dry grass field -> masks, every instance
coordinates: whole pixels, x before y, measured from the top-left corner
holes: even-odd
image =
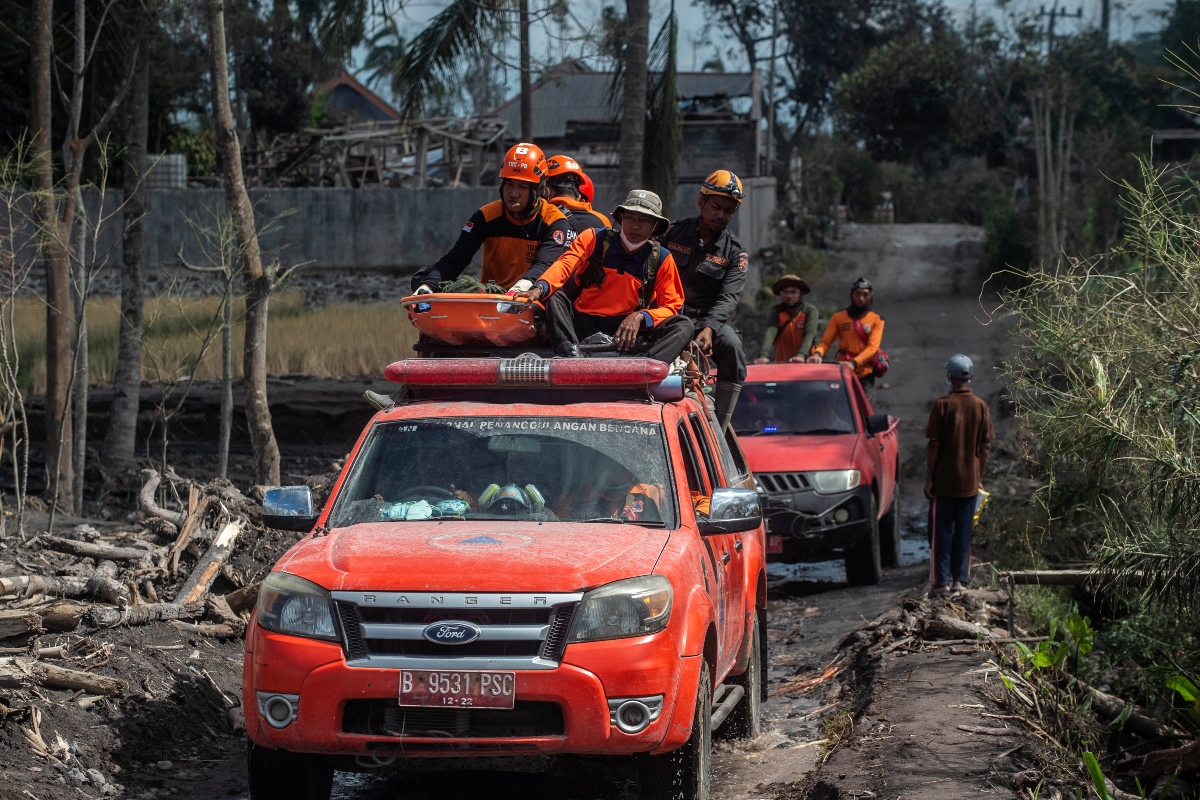
[[[341,303],[307,310],[299,292],[285,292],[271,300],[268,342],[268,373],[274,375],[302,373],[322,377],[380,375],[385,365],[411,354],[416,332],[397,303]],[[143,381],[168,382],[191,376],[198,380],[220,379],[219,298],[166,296],[146,299]],[[21,296],[7,312],[4,326],[14,333],[24,390],[39,393],[45,391],[45,355],[46,309],[41,299]],[[112,383],[116,360],[119,320],[119,298],[103,297],[88,300],[89,382],[95,386]],[[233,336],[235,377],[240,377],[244,303],[236,302]]]

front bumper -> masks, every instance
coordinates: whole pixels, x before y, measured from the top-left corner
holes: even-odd
[[[833,494],[819,494],[812,490],[789,493],[760,494],[766,525],[769,561],[788,563],[803,563],[838,559],[872,533],[870,516],[872,490],[870,486],[860,486],[851,491]],[[782,537],[782,552],[772,552],[772,537]],[[844,521],[838,521],[844,515]]]
[[[348,667],[339,645],[266,632],[253,625],[244,664],[243,702],[248,734],[256,744],[298,752],[385,758],[506,756],[557,753],[588,754],[623,754],[652,751],[665,740],[674,713],[683,664],[667,631],[653,636],[569,645],[559,666],[551,670],[516,671],[516,712],[488,712],[490,736],[440,731],[434,735],[393,735],[372,722],[385,704],[394,710],[399,688],[399,670]],[[645,729],[635,735],[621,732],[610,717],[610,699],[663,696],[661,711]],[[294,721],[279,729],[260,716],[258,696],[263,692],[299,696]],[[512,719],[514,726],[497,734],[497,720]]]

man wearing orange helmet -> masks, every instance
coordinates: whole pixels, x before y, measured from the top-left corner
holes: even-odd
[[[679,267],[685,298],[683,314],[693,320],[695,332],[694,340],[702,351],[711,355],[717,369],[717,381],[714,392],[717,418],[723,429],[730,420],[746,374],[746,363],[743,345],[737,331],[729,324],[743,291],[748,263],[748,254],[737,239],[727,229],[744,196],[741,180],[729,170],[716,170],[702,184],[698,201],[699,216],[675,222],[661,240],[671,252]]]
[[[487,204],[473,214],[464,226],[456,243],[436,264],[418,271],[412,279],[412,287],[417,294],[436,290],[441,282],[454,280],[469,266],[478,249],[483,248],[481,280],[485,283],[493,281],[504,288],[527,289],[563,251],[572,230],[562,212],[554,205],[543,199],[547,175],[547,164],[542,150],[531,143],[520,143],[509,149],[499,174],[501,199]]]
[[[562,211],[572,229],[568,236],[568,240],[573,240],[585,230],[612,227],[609,218],[593,209],[589,200],[584,196],[583,191],[586,176],[578,162],[567,155],[556,155],[548,159],[547,198]]]

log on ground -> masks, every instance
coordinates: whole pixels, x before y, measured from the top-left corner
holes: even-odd
[[[35,611],[26,609],[0,611],[0,639],[4,639],[30,633],[41,633],[43,629],[42,619]]]
[[[80,604],[68,602],[60,602],[52,605],[37,609],[44,628],[48,631],[54,633],[70,632],[77,628],[86,608]]]
[[[15,594],[24,594],[30,596],[37,594],[43,594],[60,597],[78,597],[87,593],[87,581],[83,579],[63,577],[32,575],[12,576],[0,578],[0,597]]]
[[[107,628],[123,625],[128,626],[136,626],[158,621],[198,618],[204,614],[204,607],[202,603],[181,604],[167,603],[149,603],[123,609],[104,607],[96,607],[89,610],[87,616],[96,627]]]
[[[99,562],[94,572],[87,582],[87,593],[117,605],[126,605],[132,600],[127,586],[116,578],[118,572],[118,568],[115,562],[106,560]]]
[[[175,599],[177,603],[189,603],[201,601],[220,571],[222,566],[232,553],[240,530],[240,522],[234,521],[226,525],[217,535],[180,590]]]
[[[121,547],[105,544],[79,541],[50,536],[43,536],[41,540],[45,547],[57,552],[103,560],[124,561],[148,561],[153,554],[151,550],[129,547]]]
[[[92,694],[120,696],[125,690],[125,682],[119,679],[41,663],[31,666],[31,674],[42,686],[73,690],[83,690]]]

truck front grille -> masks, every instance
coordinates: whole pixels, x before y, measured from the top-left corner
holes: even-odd
[[[557,703],[517,700],[513,709],[454,709],[411,707],[400,707],[396,699],[349,700],[343,713],[342,728],[344,733],[374,736],[448,737],[457,738],[495,738],[563,735],[565,729],[562,709]]]
[[[373,668],[440,669],[554,669],[563,655],[573,613],[582,594],[458,594],[343,592],[333,592],[342,629],[347,665]],[[449,621],[469,622],[479,630],[478,638],[462,644],[437,643],[424,638],[427,626]]]
[[[768,494],[792,493],[809,489],[807,480],[802,472],[786,472],[782,473],[754,473],[763,488]]]

